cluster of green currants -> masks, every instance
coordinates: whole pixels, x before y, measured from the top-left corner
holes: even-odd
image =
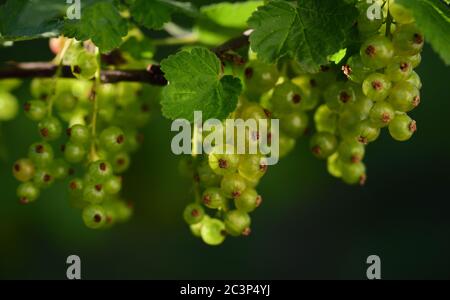
[[[281,62],[279,66],[266,64],[252,58],[243,70],[245,89],[237,109],[230,117],[256,120],[272,118],[279,118],[279,158],[283,157],[292,151],[298,138],[310,134],[310,119],[313,119],[315,131],[309,141],[312,154],[318,158],[327,160],[329,173],[349,184],[364,184],[366,177],[366,168],[363,162],[365,147],[379,137],[381,129],[387,127],[391,136],[398,141],[408,141],[416,130],[416,122],[406,114],[419,105],[421,81],[414,69],[420,64],[424,39],[409,11],[394,3],[384,7],[386,18],[370,20],[367,16],[368,3],[359,2],[360,15],[357,26],[363,41],[359,52],[349,56],[343,65],[323,66],[318,74],[310,74],[303,71],[296,62]],[[250,234],[251,221],[248,214],[259,206],[262,198],[254,189],[267,169],[262,155],[217,154],[213,151],[209,156],[195,157],[183,169],[188,167],[189,175],[194,177],[197,194],[196,201],[185,208],[184,219],[190,226],[192,233],[210,245],[217,245],[223,242],[227,235],[237,236]]]
[[[184,211],[184,219],[190,226],[192,233],[196,236],[201,237],[206,244],[213,245],[221,244],[227,235],[236,236],[248,236],[251,232],[251,220],[249,213],[253,212],[262,203],[262,198],[255,189],[267,170],[265,156],[261,154],[236,154],[234,143],[227,143],[224,136],[224,151],[217,151],[218,145],[209,154],[193,158],[188,165],[184,164],[184,169],[189,170],[188,175],[193,176],[196,192],[196,201],[188,205]],[[266,113],[262,107],[256,103],[252,103],[245,101],[240,106],[233,116],[245,120],[249,118],[266,119]],[[226,146],[231,146],[232,151],[226,151]],[[247,137],[256,135],[249,133]],[[247,146],[250,141],[246,140]]]
[[[318,158],[328,159],[328,169],[331,174],[342,179],[349,184],[364,183],[366,179],[366,168],[362,161],[365,153],[365,146],[377,139],[382,128],[387,128],[392,138],[398,141],[404,141],[409,140],[417,129],[416,122],[407,114],[420,104],[420,96],[421,80],[414,70],[421,62],[421,53],[424,43],[424,37],[415,24],[414,20],[409,11],[394,3],[385,10],[386,18],[371,20],[367,18],[367,12],[368,4],[363,3],[359,6],[360,14],[357,27],[363,40],[359,53],[352,55],[341,68],[349,81],[338,81],[328,87],[324,93],[325,104],[316,111],[315,118],[315,124],[318,132],[311,138],[311,149]]]
[[[414,69],[420,64],[424,38],[416,26],[410,12],[397,4],[385,7],[386,18],[370,20],[366,17],[369,5],[362,1],[358,6],[360,10],[357,27],[363,42],[358,53],[349,53],[343,65],[323,66],[318,74],[310,74],[303,71],[296,62],[289,62],[288,68],[280,62],[283,72],[277,71],[277,67],[263,64],[257,60],[251,62],[244,72],[247,96],[255,101],[259,101],[264,108],[272,112],[272,115],[280,120],[280,158],[294,149],[296,139],[309,133],[310,112],[313,112],[315,132],[310,139],[310,148],[314,156],[320,159],[326,159],[329,173],[349,184],[363,184],[366,180],[366,168],[363,162],[366,145],[376,140],[379,136],[382,128],[388,128],[390,134],[395,140],[404,141],[409,140],[417,129],[416,123],[407,113],[419,105],[421,81]]]
[[[24,104],[25,115],[36,123],[40,140],[30,146],[27,158],[20,159],[13,165],[13,174],[21,183],[17,190],[20,203],[27,204],[38,199],[42,190],[49,188],[57,180],[67,179],[71,205],[82,210],[82,219],[87,227],[95,229],[108,227],[115,223],[127,220],[132,212],[131,206],[121,199],[122,179],[120,175],[127,170],[130,164],[130,154],[138,149],[142,137],[137,130],[146,124],[150,117],[149,105],[141,100],[142,90],[138,85],[127,83],[115,85],[104,84],[98,85],[92,82],[79,79],[68,79],[59,78],[50,80],[44,79],[34,79],[31,84],[31,93],[34,98]],[[78,173],[83,176],[75,177]]]

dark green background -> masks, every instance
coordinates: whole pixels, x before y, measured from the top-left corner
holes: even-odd
[[[327,175],[324,163],[313,158],[307,149],[305,140],[301,141],[292,154],[270,169],[259,188],[265,202],[252,216],[254,233],[248,238],[229,238],[221,247],[209,247],[191,235],[181,216],[183,208],[190,200],[188,196],[189,184],[178,173],[178,158],[170,152],[170,122],[157,115],[145,131],[146,141],[139,153],[133,157],[135,163],[125,177],[125,196],[135,202],[135,214],[131,221],[107,231],[92,231],[84,227],[78,210],[70,208],[65,189],[62,185],[45,192],[37,202],[29,206],[20,206],[15,196],[16,182],[10,173],[14,160],[26,155],[29,144],[38,139],[37,130],[21,113],[18,119],[2,125],[1,143],[8,149],[8,159],[0,162],[0,279],[65,279],[66,257],[72,254],[80,255],[82,262],[82,275],[84,279],[114,278],[147,279],[302,279],[365,278],[367,257],[372,254],[380,255],[382,263],[382,277],[386,279],[450,278],[450,199],[448,190],[450,183],[450,71],[430,48],[426,46],[422,64],[418,70],[424,84],[422,105],[411,114],[418,122],[419,130],[411,141],[404,143],[394,142],[385,131],[380,139],[368,147],[367,161],[369,180],[365,187],[350,187]],[[12,48],[0,49],[0,61],[15,60],[29,61],[50,59],[46,41],[21,42]],[[22,103],[28,99],[27,86],[17,92]]]

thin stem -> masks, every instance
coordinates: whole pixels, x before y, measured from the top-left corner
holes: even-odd
[[[91,100],[93,103],[93,108],[91,124],[91,136],[92,140],[90,150],[90,158],[89,156],[90,161],[95,161],[99,159],[97,152],[96,146],[97,140],[96,135],[97,137],[97,117],[99,108],[98,105],[98,101],[96,89],[101,85],[100,71],[101,67],[101,60],[100,53],[98,48],[96,48],[96,55],[98,66],[98,68],[95,74],[95,80],[92,88],[91,95]]]
[[[7,159],[7,149],[3,142],[2,121],[1,123],[0,121],[0,160],[2,161],[6,161]]]
[[[66,53],[70,47],[72,43],[73,40],[72,39],[68,39],[64,44],[64,46],[60,53],[56,56],[55,60],[55,64],[58,65],[62,65],[64,57]]]
[[[55,74],[53,78],[52,87],[52,91],[50,96],[48,100],[48,109],[47,107],[49,117],[52,116],[53,110],[53,106],[56,95],[56,91],[57,79],[62,75],[63,61],[64,57],[72,42],[72,39],[69,39],[69,40],[65,42],[63,49],[61,51],[55,59],[55,63],[57,67]]]
[[[164,30],[172,36],[175,37],[182,37],[191,34],[192,32],[172,22],[169,22],[163,25]]]
[[[196,182],[194,182],[194,189],[195,201],[197,204],[201,204],[202,202],[201,196],[200,193],[200,188],[198,183]]]
[[[170,46],[188,44],[193,44],[198,42],[199,40],[197,35],[195,34],[189,34],[189,35],[177,37],[170,37],[166,38],[152,41],[155,46]]]

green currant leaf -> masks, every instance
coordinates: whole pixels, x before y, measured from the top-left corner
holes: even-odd
[[[77,40],[84,41],[90,39],[98,46],[101,52],[107,52],[112,50],[120,45],[122,41],[122,37],[126,35],[128,31],[127,23],[120,15],[112,1],[108,0],[101,0],[99,1],[91,1],[83,6],[81,12],[81,19],[77,20],[67,20],[64,26],[63,31],[66,36],[76,38]]]
[[[247,28],[247,21],[252,14],[258,7],[263,5],[263,1],[247,1],[245,2],[238,2],[234,3],[224,2],[210,5],[202,7],[201,10],[202,15],[208,18],[208,19],[221,26],[226,27],[241,29]]]
[[[0,41],[16,41],[33,39],[37,38],[57,36],[62,25],[66,10],[68,6],[65,1],[53,0],[42,0],[38,1],[22,0],[9,0],[0,7]]]
[[[241,34],[244,29],[248,28],[247,21],[257,7],[263,5],[263,1],[248,1],[246,2],[241,2],[231,3],[225,2],[204,6],[200,9],[202,16],[198,18],[194,29],[199,41],[203,44],[211,46],[221,44],[232,38]]]
[[[240,80],[232,76],[228,75],[223,76],[221,67],[221,63],[214,53],[204,48],[197,47],[187,51],[182,51],[169,57],[161,62],[161,67],[168,81],[168,85],[164,88],[161,102],[163,115],[171,119],[183,118],[193,122],[194,111],[201,111],[204,119],[215,118],[220,119],[224,119],[236,108],[238,97],[242,89]]]
[[[249,20],[249,26],[255,30],[250,37],[251,48],[258,53],[258,57],[267,62],[275,62],[281,57],[287,55],[297,59],[304,70],[315,73],[322,65],[329,63],[327,57],[346,47],[347,39],[351,32],[351,28],[358,16],[358,12],[354,5],[348,1],[342,0],[331,1],[327,0],[299,0],[294,4],[290,2],[275,0],[259,8]]]
[[[181,12],[188,15],[196,16],[199,12],[188,2],[182,2],[170,0],[131,0],[133,1],[128,1],[130,6],[130,11],[132,16],[137,22],[146,27],[150,29],[160,29],[164,23],[171,21],[171,15],[176,12]]]
[[[439,0],[396,0],[396,2],[411,10],[417,23],[418,27],[424,34],[426,40],[430,42],[433,48],[442,58],[448,66],[450,63],[450,7]]]

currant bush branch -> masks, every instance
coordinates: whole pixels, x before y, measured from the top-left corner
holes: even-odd
[[[149,65],[146,70],[100,70],[100,77],[101,83],[135,82],[139,82],[159,86],[164,86],[168,83],[159,65]],[[0,69],[0,79],[15,78],[47,78],[54,77],[58,72],[58,65],[51,62],[27,62],[21,63],[9,62],[6,67]],[[249,42],[248,38],[249,32],[232,39],[211,50],[223,61],[230,61],[230,56],[229,51],[236,50],[243,47],[248,46]],[[75,78],[71,70],[70,66],[61,66],[59,77],[66,78]]]

